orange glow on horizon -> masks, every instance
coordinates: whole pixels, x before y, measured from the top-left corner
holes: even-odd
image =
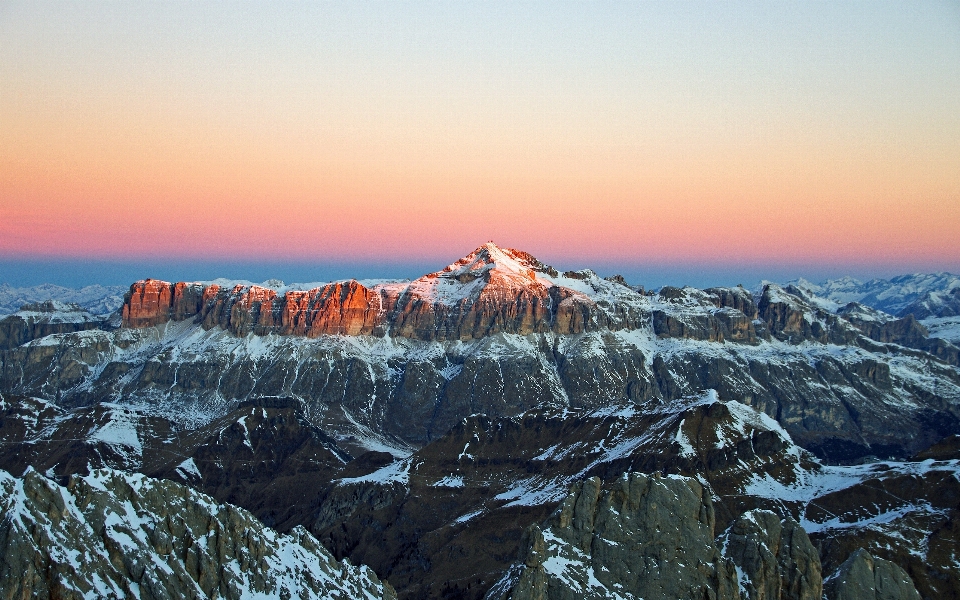
[[[86,23],[100,33],[77,32],[68,15],[51,25],[41,18],[2,30],[0,52],[0,130],[0,256],[93,257],[207,257],[338,260],[453,260],[461,249],[490,239],[529,251],[583,262],[870,263],[960,265],[960,116],[946,108],[960,86],[960,34],[929,51],[928,22],[917,23],[915,60],[893,73],[866,22],[858,47],[875,65],[854,63],[836,37],[836,55],[822,56],[833,47],[793,32],[797,57],[774,39],[742,56],[739,48],[668,21],[663,31],[642,29],[649,18],[629,23],[654,41],[647,48],[611,16],[609,38],[585,40],[508,38],[515,54],[501,50],[503,23],[446,40],[443,27],[415,33],[446,50],[424,55],[401,36],[393,48],[388,28],[351,47],[354,28],[340,31],[318,16],[321,33],[292,31],[288,47],[246,22],[224,25],[256,40],[254,51],[220,31],[197,28],[196,38],[180,39],[178,27],[145,33],[156,54],[138,54],[141,40],[128,39],[131,23],[152,23],[161,17],[129,7],[75,7],[76,11],[114,10],[121,27],[112,39],[100,21]],[[743,25],[719,7],[711,7],[733,32]],[[935,49],[939,72],[919,73]],[[681,29],[676,48],[653,43]],[[22,53],[3,52],[19,41]],[[680,10],[656,5],[642,11]],[[31,13],[27,3],[10,13]]]

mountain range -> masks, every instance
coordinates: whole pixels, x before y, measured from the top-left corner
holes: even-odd
[[[765,283],[757,289],[669,287],[651,293],[588,270],[560,272],[524,252],[487,243],[451,265],[412,281],[346,281],[309,285],[141,280],[131,285],[112,315],[58,298],[35,300],[0,321],[0,467],[8,472],[3,501],[20,504],[26,489],[65,506],[96,489],[103,507],[156,488],[190,500],[161,510],[194,514],[193,501],[251,519],[270,548],[298,547],[296,560],[325,565],[323,575],[296,581],[274,573],[320,570],[238,559],[237,578],[264,572],[292,590],[316,590],[330,573],[376,597],[425,598],[697,597],[748,598],[960,598],[960,359],[953,308],[960,278],[948,274],[903,276],[891,280]],[[78,564],[57,548],[85,548],[114,534],[80,507],[73,515],[90,523],[83,533],[41,516],[48,508],[27,507],[0,525],[0,540],[22,540],[24,529],[45,532],[31,544],[4,542],[5,559],[57,567],[75,589],[93,589],[92,564]],[[152,551],[135,540],[161,534],[142,520],[162,509],[144,502],[144,511],[113,511],[112,524],[135,533],[103,550],[114,564],[143,564]],[[183,575],[163,589],[176,595],[212,584],[184,555],[222,568],[237,555],[191,541],[163,564]],[[163,569],[125,567],[100,582],[119,598],[147,589]],[[38,575],[31,590],[51,589],[54,580]]]

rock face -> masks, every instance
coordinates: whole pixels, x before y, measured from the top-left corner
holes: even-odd
[[[780,340],[792,343],[798,343],[802,341],[814,341],[826,344],[848,345],[854,343],[859,335],[859,331],[839,317],[809,302],[794,288],[782,288],[774,284],[769,284],[764,287],[757,305],[760,318],[766,323],[773,336]]]
[[[596,477],[575,485],[555,513],[541,526],[531,526],[524,535],[517,564],[489,591],[488,599],[519,600],[533,599],[622,598],[670,599],[741,598],[752,600],[821,600],[824,591],[819,555],[801,526],[791,518],[782,519],[771,511],[755,510],[742,514],[724,533],[714,540],[715,520],[710,491],[693,478],[629,473],[606,486]]]
[[[652,325],[655,333],[662,338],[680,338],[718,342],[728,341],[755,344],[762,338],[769,339],[769,335],[760,323],[756,322],[757,308],[748,292],[741,288],[714,288],[703,290],[689,287],[681,288],[666,286],[659,291],[657,302],[652,312]]]
[[[721,537],[720,542],[724,555],[730,558],[738,568],[741,590],[749,600],[820,600],[822,596],[822,579],[820,558],[805,531],[796,521],[789,517],[783,520],[772,512],[764,510],[748,511],[740,516]]]
[[[907,573],[899,566],[889,561],[872,557],[866,550],[860,549],[853,553],[827,581],[825,585],[827,598],[831,600],[920,600],[921,597]]]
[[[693,478],[651,476],[630,472],[604,490],[598,477],[575,485],[556,513],[540,527],[534,526],[528,530],[521,548],[518,566],[503,580],[493,587],[487,598],[534,599],[561,599],[637,597],[651,599],[738,599],[736,574],[732,564],[723,558],[714,542],[715,519],[709,491]]]
[[[603,327],[621,328],[639,323],[640,314],[611,315],[599,309],[588,296],[562,285],[566,278],[528,254],[488,243],[446,268],[409,283],[378,284],[369,288],[356,281],[339,282],[308,290],[289,290],[281,295],[275,290],[254,285],[236,285],[231,287],[146,280],[135,283],[124,301],[123,322],[126,327],[148,327],[174,320],[193,318],[208,328],[219,326],[241,336],[276,334],[315,337],[322,335],[387,335],[425,340],[469,340],[499,333],[525,334],[543,332],[570,334]]]
[[[0,350],[14,348],[35,339],[51,335],[98,329],[112,329],[109,317],[95,316],[76,304],[66,304],[58,301],[51,300],[23,305],[18,311],[0,320]]]
[[[260,594],[272,597],[303,597],[388,599],[397,597],[388,584],[382,582],[367,568],[338,563],[301,527],[284,536],[266,528],[247,512],[215,501],[172,482],[105,470],[83,477],[73,476],[64,488],[32,470],[17,479],[0,470],[0,502],[4,516],[0,526],[0,587],[4,598],[207,598],[214,597],[237,598]]]
[[[152,279],[148,279],[134,283],[125,298],[122,310],[122,319],[125,327],[148,327],[164,323],[171,320],[182,320],[196,315],[200,308],[204,290],[200,285],[181,282],[174,284]]]

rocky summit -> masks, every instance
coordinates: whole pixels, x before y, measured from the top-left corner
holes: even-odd
[[[412,281],[348,280],[305,285],[238,281],[173,282],[145,279],[132,284],[115,314],[101,314],[96,297],[68,305],[66,293],[28,302],[0,321],[0,485],[5,513],[0,529],[2,597],[207,597],[590,598],[960,598],[960,334],[953,302],[960,280],[950,274],[912,275],[889,280],[765,283],[759,287],[664,287],[654,292],[588,270],[560,272],[522,251],[497,247],[491,241],[446,267]]]

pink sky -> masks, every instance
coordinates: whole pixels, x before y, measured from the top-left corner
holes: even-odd
[[[346,5],[215,8],[190,5],[45,4],[12,3],[0,12],[0,242],[0,257],[192,258],[448,261],[489,239],[542,256],[582,263],[841,263],[960,269],[960,12],[950,3],[930,3],[912,13],[902,4],[687,4],[608,5],[589,12],[581,5],[379,5],[372,12]]]

